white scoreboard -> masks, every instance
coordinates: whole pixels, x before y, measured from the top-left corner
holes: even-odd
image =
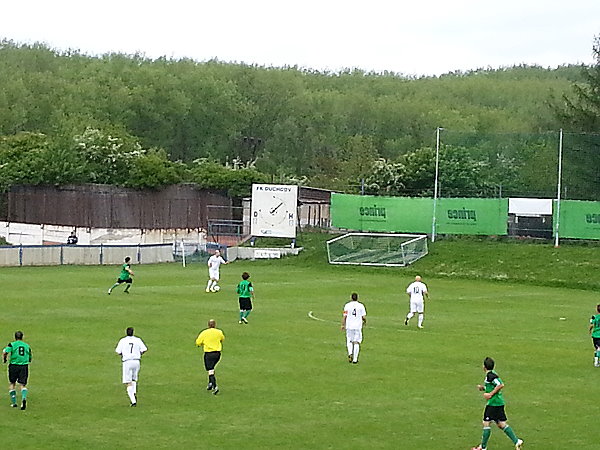
[[[297,216],[297,206],[298,186],[287,185],[253,184],[252,189],[251,222],[251,235],[261,237],[279,237],[296,238]]]

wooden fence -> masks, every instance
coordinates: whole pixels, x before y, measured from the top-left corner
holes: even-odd
[[[216,209],[208,206],[219,206],[219,218],[232,219],[233,211],[231,199],[221,192],[198,189],[194,184],[172,185],[162,190],[137,190],[105,185],[37,186],[14,186],[11,190],[0,197],[0,220],[23,223],[37,223],[95,228],[180,229],[207,228],[211,212]]]

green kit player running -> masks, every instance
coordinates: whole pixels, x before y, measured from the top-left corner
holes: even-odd
[[[515,450],[520,450],[523,444],[523,440],[519,439],[515,434],[511,427],[507,424],[507,419],[504,408],[505,404],[502,392],[504,385],[498,374],[494,370],[495,362],[491,357],[485,357],[483,364],[483,368],[486,373],[484,384],[477,386],[480,391],[484,391],[483,396],[487,401],[483,419],[483,430],[482,441],[480,445],[471,450],[486,450],[491,433],[491,422],[494,421],[497,425],[511,440],[515,446]]]
[[[26,410],[28,387],[27,389],[28,373],[28,366],[32,359],[32,354],[30,346],[22,340],[24,335],[21,331],[17,331],[14,336],[16,340],[8,344],[3,351],[3,362],[6,363],[9,355],[10,357],[8,369],[9,389],[9,394],[12,407],[17,408],[16,382],[20,385],[21,393],[21,410]]]
[[[250,276],[246,271],[242,275],[242,282],[241,280],[237,287],[237,291],[239,298],[239,323],[249,324],[247,318],[252,310],[252,301],[254,298],[254,289],[252,284],[249,280]]]
[[[121,267],[121,271],[119,276],[115,284],[110,288],[109,288],[107,293],[110,295],[113,289],[122,283],[126,283],[126,287],[124,291],[125,293],[129,293],[129,290],[133,282],[132,278],[134,274],[130,267],[130,262],[131,258],[126,256],[124,263]]]
[[[595,350],[594,357],[594,367],[600,367],[600,303],[597,307],[597,313],[591,317],[590,322],[589,332],[592,338]]]

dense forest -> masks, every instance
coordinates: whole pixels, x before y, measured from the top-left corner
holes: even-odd
[[[496,195],[497,191],[545,195],[556,186],[556,133],[560,130],[598,132],[598,104],[593,82],[600,82],[599,67],[567,66],[551,69],[534,66],[521,66],[447,74],[436,77],[408,77],[393,73],[370,73],[357,70],[327,73],[293,67],[275,68],[207,61],[148,59],[140,55],[109,54],[94,58],[75,51],[59,52],[42,45],[23,45],[6,40],[0,44],[0,191],[21,183],[39,184],[106,183],[139,188],[154,188],[183,181],[228,190],[234,196],[245,195],[251,182],[289,182],[353,192],[400,195],[431,195],[437,129],[442,126],[445,133],[440,162],[440,181],[444,195]],[[586,155],[598,148],[595,141],[585,147]]]

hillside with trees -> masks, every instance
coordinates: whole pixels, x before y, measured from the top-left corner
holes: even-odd
[[[227,188],[232,195],[244,195],[250,183],[259,181],[294,182],[352,192],[359,189],[376,194],[431,195],[430,188],[421,186],[431,175],[436,128],[441,127],[452,132],[484,137],[508,132],[520,136],[507,152],[492,151],[487,138],[478,142],[455,140],[444,147],[442,163],[465,176],[444,180],[448,195],[489,195],[497,186],[541,192],[547,187],[526,185],[534,180],[531,167],[553,166],[548,159],[555,158],[555,146],[546,153],[533,150],[549,146],[533,136],[564,129],[595,131],[597,124],[576,108],[599,95],[589,87],[598,82],[598,67],[564,66],[552,70],[528,65],[415,78],[393,73],[370,73],[357,70],[327,73],[292,67],[278,68],[186,60],[148,59],[140,55],[110,54],[94,58],[75,51],[59,52],[41,45],[24,45],[2,40],[0,50],[0,186],[3,191],[16,184],[106,183],[138,188],[152,188],[190,180],[206,187]],[[515,162],[532,157],[525,171]]]

